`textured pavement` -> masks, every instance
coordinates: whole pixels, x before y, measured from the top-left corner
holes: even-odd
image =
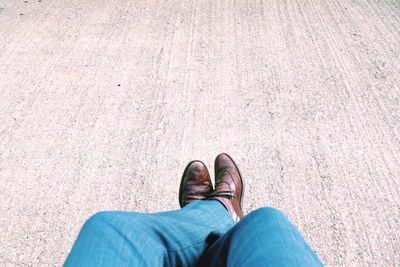
[[[245,211],[249,212],[261,206],[272,206],[283,210],[299,228],[327,266],[400,266],[400,15],[400,2],[395,0],[345,1],[279,0],[121,1],[18,1],[0,1],[0,265],[50,266],[62,264],[87,216],[101,210],[165,211],[179,208],[177,196],[180,177],[187,162],[193,159],[204,160],[212,171],[214,157],[221,152],[228,152],[237,161],[246,180]]]

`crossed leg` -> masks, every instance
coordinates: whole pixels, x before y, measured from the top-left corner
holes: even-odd
[[[207,246],[207,238],[211,233],[222,235],[234,225],[232,218],[222,205],[216,201],[194,201],[182,209],[174,211],[151,214],[128,212],[101,212],[94,215],[85,223],[64,265],[67,266],[168,266],[194,266]]]

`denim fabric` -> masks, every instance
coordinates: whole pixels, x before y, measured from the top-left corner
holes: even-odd
[[[195,201],[180,210],[151,214],[128,212],[100,212],[91,217],[84,225],[66,261],[65,266],[211,266],[323,266],[317,256],[307,244],[297,230],[281,212],[270,208],[262,208],[252,212],[235,225],[229,214],[218,201]]]
[[[89,218],[82,228],[76,241],[64,265],[69,266],[149,266],[153,267],[160,266],[194,266],[201,254],[207,246],[207,238],[210,234],[221,235],[228,231],[235,223],[222,205],[216,201],[194,201],[182,209],[174,211],[151,214],[130,212],[100,212]]]
[[[209,247],[203,253],[198,265],[211,267],[216,266],[276,266],[283,267],[302,266],[306,267],[319,266],[324,266],[317,256],[303,238],[296,228],[287,218],[282,212],[272,208],[260,208],[247,215],[230,230]]]

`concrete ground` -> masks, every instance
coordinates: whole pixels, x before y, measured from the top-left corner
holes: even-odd
[[[395,0],[342,0],[324,1],[300,0],[280,1],[276,0],[124,1],[86,1],[13,0],[0,2],[0,265],[55,266],[63,263],[85,218],[100,210],[164,211],[178,208],[177,192],[181,174],[188,161],[198,159],[204,160],[212,171],[214,156],[223,151],[230,153],[237,161],[246,180],[245,211],[249,212],[261,206],[272,206],[283,210],[299,228],[327,266],[400,266],[400,70],[400,2]]]

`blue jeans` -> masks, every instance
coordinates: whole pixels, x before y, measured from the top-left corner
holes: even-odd
[[[239,222],[235,224],[226,210],[218,201],[212,200],[205,201],[194,201],[180,210],[150,214],[130,212],[100,212],[92,216],[84,225],[66,261],[64,266],[323,266],[319,259],[298,231],[280,211],[270,208],[260,208],[247,215]]]

